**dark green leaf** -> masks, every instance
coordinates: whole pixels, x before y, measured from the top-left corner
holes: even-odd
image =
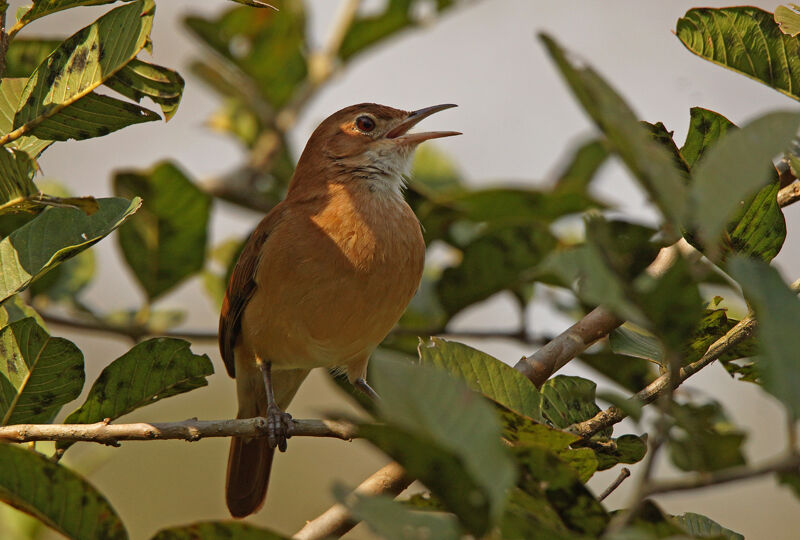
[[[800,99],[800,57],[796,54],[800,44],[800,39],[782,33],[772,14],[759,8],[746,6],[716,9],[708,8],[693,8],[677,21],[676,35],[691,52],[714,63],[743,74],[765,84],[794,99]]]
[[[181,99],[184,87],[184,80],[176,71],[160,66],[144,62],[134,58],[123,67],[110,79],[106,81],[106,86],[137,102],[146,97],[158,104],[165,116],[165,120],[169,120],[177,110]]]
[[[32,5],[19,18],[20,22],[27,23],[44,16],[60,11],[80,6],[89,6],[109,4],[117,0],[33,0]]]
[[[608,515],[599,501],[590,493],[570,466],[565,463],[554,453],[542,446],[530,445],[515,448],[518,462],[522,469],[520,487],[528,493],[535,494],[543,491],[549,503],[569,529],[597,538],[607,525]]]
[[[609,540],[646,540],[669,539],[686,539],[686,533],[670,516],[666,514],[651,500],[645,500],[627,527],[619,532],[605,536]]]
[[[82,352],[71,342],[62,338],[53,338],[30,317],[12,323],[0,330],[0,425],[28,423],[50,423],[62,406],[80,395],[85,379]]]
[[[631,434],[627,434],[613,439],[600,439],[594,442],[591,446],[597,457],[598,466],[597,470],[606,470],[621,463],[630,464],[637,463],[643,459],[647,451],[646,435],[642,437]]]
[[[27,79],[38,66],[61,44],[61,40],[43,39],[35,39],[15,37],[11,42],[8,47],[6,58],[6,70],[3,77],[12,78],[22,78]]]
[[[501,538],[515,539],[550,540],[566,540],[582,537],[569,531],[553,507],[542,490],[531,490],[526,492],[519,488],[513,488],[508,499],[506,510],[500,525]]]
[[[139,208],[142,199],[136,198],[131,201],[119,198],[97,199],[100,209],[89,217],[79,210],[69,208],[49,208],[35,218],[0,241],[0,302],[29,286],[32,281],[61,262],[73,256],[94,244],[114,230]]]
[[[120,246],[127,262],[150,299],[158,297],[203,268],[205,255],[211,198],[197,187],[180,169],[168,162],[162,162],[149,171],[137,172],[132,171],[116,173],[114,180],[114,189],[117,194],[128,197],[141,196],[145,202],[138,215],[121,229],[118,237]]]
[[[74,304],[78,296],[88,285],[95,275],[96,263],[94,252],[88,249],[65,261],[51,271],[45,274],[40,278],[33,282],[30,289],[32,296],[36,297],[36,301],[40,302],[46,298],[48,302],[61,302]]]
[[[287,0],[280,3],[280,11],[266,10],[253,10],[246,7],[237,7],[227,11],[220,17],[212,20],[198,17],[187,17],[186,24],[193,33],[254,82],[262,97],[277,110],[286,105],[298,87],[307,77],[305,33],[306,20],[303,5],[299,0]],[[204,64],[203,68],[212,72],[218,71],[209,65]],[[222,79],[230,78],[221,74]]]
[[[723,527],[716,522],[705,516],[694,513],[688,512],[681,515],[673,516],[674,520],[695,538],[721,538],[725,540],[745,540],[744,536]]]
[[[594,416],[600,409],[595,402],[596,384],[592,381],[579,377],[558,375],[549,379],[541,386],[540,390],[543,397],[542,410],[546,418],[559,428],[565,428],[575,423],[586,420]],[[610,436],[611,428],[599,432],[603,435]]]
[[[571,433],[550,427],[544,424],[537,423],[528,418],[519,415],[511,411],[501,409],[501,419],[503,423],[503,438],[508,441],[514,450],[533,445],[545,448],[552,452],[572,469],[582,482],[587,482],[597,469],[598,462],[593,451],[587,448],[572,448],[571,445],[580,441],[580,437]]]
[[[418,350],[421,363],[443,369],[465,381],[469,387],[511,410],[535,420],[543,421],[541,414],[541,395],[530,381],[518,371],[489,355],[466,345],[434,337],[420,341]]]
[[[334,495],[339,502],[347,507],[355,518],[360,521],[364,521],[370,529],[382,539],[391,540],[423,540],[428,539],[457,540],[461,538],[463,534],[456,519],[452,514],[439,512],[422,512],[413,510],[385,495],[367,496],[352,493],[342,486],[334,486]]]
[[[123,540],[129,538],[119,517],[104,496],[80,476],[63,466],[55,463],[36,452],[8,444],[0,444],[0,500],[5,502],[35,517],[68,538],[78,540],[102,539],[107,540]]]
[[[265,2],[261,0],[231,0],[232,1],[244,5],[252,7],[261,8],[268,8],[277,9],[272,5]]]
[[[83,405],[65,419],[64,423],[91,423],[100,421],[106,418],[115,419],[148,404],[207,385],[206,377],[214,373],[212,364],[206,355],[196,355],[191,352],[189,343],[183,340],[171,338],[153,338],[138,344],[105,368],[98,377],[89,392]],[[58,443],[58,449],[66,449],[72,443]]]
[[[155,7],[153,0],[137,0],[107,13],[63,42],[30,76],[23,91],[13,125],[15,135],[8,140],[14,139],[37,126],[42,129],[41,122],[58,114],[65,108],[92,94],[94,90],[130,61],[146,44],[151,27]]]
[[[26,201],[38,194],[38,190],[33,181],[33,177],[35,173],[35,164],[25,152],[11,148],[0,149],[0,213],[22,211],[27,209]]]
[[[690,123],[684,145],[680,150],[681,155],[689,167],[693,167],[703,156],[705,152],[732,128],[737,127],[729,120],[720,114],[710,110],[694,106],[690,111]]]
[[[617,93],[590,67],[573,65],[562,48],[549,36],[540,33],[540,38],[578,100],[606,137],[613,148],[652,199],[666,219],[677,225],[684,224],[686,216],[686,188],[680,172],[675,168],[672,156],[648,134],[647,130],[640,124],[633,112]]]
[[[800,471],[796,472],[789,472],[779,473],[776,475],[779,483],[787,487],[793,491],[796,497],[800,498]]]
[[[229,521],[209,521],[200,522],[189,525],[174,527],[160,530],[151,540],[279,540],[287,540],[287,537],[278,534],[265,529],[258,528],[241,522]]]
[[[652,240],[656,233],[653,228],[620,220],[608,220],[598,215],[588,215],[586,219],[586,233],[587,241],[599,248],[598,252],[608,267],[623,281],[631,281],[638,276],[652,263],[662,246]]]
[[[693,168],[690,197],[694,223],[701,241],[704,245],[714,247],[727,224],[742,206],[744,201],[770,183],[775,175],[774,168],[770,164],[772,159],[787,147],[800,126],[800,113],[768,113],[738,130],[730,131],[705,153],[703,159]],[[785,226],[755,241],[773,243],[771,236],[778,236],[782,245]],[[757,204],[753,211],[758,212],[758,207],[763,206],[762,212],[767,212],[769,200],[774,194],[765,193],[763,203]]]
[[[500,441],[500,428],[490,405],[460,382],[438,370],[394,361],[382,361],[373,366],[372,378],[382,399],[378,405],[380,418],[387,423],[387,427],[371,426],[366,436],[408,469],[411,475],[423,481],[462,521],[471,532],[481,535],[501,515],[506,489],[514,482],[515,472],[512,460]],[[474,487],[466,491],[454,489],[451,484],[455,474]],[[438,460],[442,462],[442,467],[431,466]]]
[[[721,407],[718,403],[713,402],[701,406],[672,404],[671,411],[677,431],[670,440],[670,455],[674,464],[682,470],[709,472],[745,464],[741,446],[745,439],[745,435],[729,422],[725,417]]]
[[[759,369],[765,390],[770,393],[782,402],[793,418],[797,419],[800,415],[800,372],[797,368],[796,352],[800,349],[800,332],[797,332],[796,323],[800,318],[800,302],[795,291],[789,290],[776,270],[759,261],[737,257],[729,261],[728,268],[730,275],[739,282],[759,321],[759,340],[763,356],[759,364]]]
[[[365,16],[357,15],[347,30],[339,50],[339,55],[343,60],[347,60],[383,40],[407,28],[419,24],[414,15],[415,7],[423,3],[416,0],[389,0],[382,9]],[[435,4],[436,11],[441,12],[457,3],[451,0],[438,0]]]
[[[21,295],[16,295],[6,300],[0,307],[0,328],[4,327],[14,322],[27,318],[33,318],[40,327],[46,329],[46,325],[40,316],[30,305],[26,304]]]
[[[544,224],[531,224],[526,225],[497,227],[490,228],[466,245],[463,250],[463,257],[459,265],[445,269],[437,288],[440,302],[450,316],[471,304],[481,301],[498,292],[508,289],[516,289],[532,279],[532,269],[541,262],[543,257],[556,246],[556,239]]]

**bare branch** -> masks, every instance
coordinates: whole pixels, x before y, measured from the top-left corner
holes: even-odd
[[[335,504],[316,518],[310,521],[291,538],[295,540],[319,540],[327,538],[338,538],[353,528],[358,523],[352,517],[346,507],[341,504]],[[412,483],[413,479],[407,476],[405,470],[398,464],[393,462],[385,466],[368,478],[353,491],[358,494],[374,496],[380,494],[398,495]]]
[[[623,467],[620,472],[617,478],[599,495],[598,500],[602,501],[606,498],[615,490],[621,485],[623,481],[631,475],[630,471],[627,467]]]
[[[249,436],[256,437],[266,436],[267,422],[263,416],[249,419],[203,421],[192,419],[179,422],[153,423],[113,424],[107,421],[90,424],[20,424],[0,427],[0,441],[23,443],[33,441],[46,441],[93,442],[117,446],[120,441],[181,439],[189,442],[211,437]],[[345,421],[323,420],[294,420],[289,432],[291,436],[328,437],[349,440],[358,437],[356,425]]]
[[[680,369],[678,381],[676,387],[698,371],[713,362],[729,349],[752,335],[757,325],[756,320],[750,316],[740,321],[722,337],[712,344],[704,355],[698,360]],[[573,432],[587,438],[605,428],[620,422],[627,416],[624,411],[614,405],[596,414],[593,418],[574,425],[568,429]],[[664,374],[634,395],[629,401],[644,404],[649,404],[662,394],[671,391],[669,374]]]
[[[655,482],[645,489],[645,496],[703,488],[743,480],[774,473],[785,472],[800,472],[800,454],[790,454],[784,457],[763,464],[757,467],[736,467],[712,474],[698,474],[688,478]]]
[[[779,190],[777,197],[778,203],[780,207],[784,207],[794,203],[795,202],[800,199],[800,182],[794,182]]]

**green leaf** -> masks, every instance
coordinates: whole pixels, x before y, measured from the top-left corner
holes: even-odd
[[[357,54],[365,51],[370,47],[407,28],[418,25],[421,21],[415,20],[414,11],[422,2],[415,0],[389,0],[382,9],[367,15],[357,15],[347,30],[339,50],[339,57],[343,60],[347,61]],[[436,11],[440,13],[458,3],[451,0],[438,0],[435,4]]]
[[[35,164],[26,153],[12,148],[0,149],[0,214],[9,211],[21,211],[20,205],[32,196],[38,194],[38,190],[33,181],[35,170]]]
[[[783,34],[773,18],[773,14],[755,7],[729,7],[720,9],[704,8],[691,9],[677,22],[676,35],[691,52],[714,63],[743,74],[769,86],[794,99],[800,99],[800,58],[796,53],[800,44],[800,39]]]
[[[675,166],[671,155],[649,135],[646,129],[641,125],[633,112],[618,94],[589,66],[578,66],[567,57],[567,53],[548,35],[540,33],[540,38],[563,76],[583,108],[605,135],[614,151],[622,160],[662,213],[666,219],[677,225],[684,224],[686,216],[686,188],[680,172]]]
[[[410,175],[411,184],[418,189],[424,189],[427,193],[436,194],[459,193],[463,191],[463,186],[461,180],[462,175],[451,158],[432,145],[422,145],[415,151],[412,166],[412,171]]]
[[[14,322],[27,318],[33,318],[39,326],[46,329],[46,325],[38,313],[22,299],[21,295],[15,295],[3,303],[0,307],[0,328],[4,327]]]
[[[207,355],[196,355],[191,352],[189,342],[173,338],[152,338],[137,345],[115,360],[102,371],[90,390],[83,405],[67,417],[63,423],[92,423],[108,418],[113,420],[134,410],[162,399],[190,391],[207,385],[206,377],[213,375],[213,367]],[[58,442],[57,447],[62,451],[72,444]]]
[[[783,472],[776,475],[778,482],[788,488],[793,492],[796,497],[800,498],[800,472]]]
[[[740,129],[730,132],[706,152],[702,160],[693,168],[690,198],[694,222],[701,241],[708,246],[715,246],[726,225],[746,199],[768,184],[774,177],[774,168],[770,165],[772,158],[787,147],[800,126],[800,113],[777,112],[768,114],[757,119]]]
[[[20,23],[28,23],[34,20],[53,13],[64,10],[80,6],[91,6],[109,4],[117,0],[33,0],[33,4],[19,17]]]
[[[198,17],[187,17],[185,22],[190,31],[219,54],[239,72],[251,79],[260,95],[276,110],[286,105],[299,86],[307,77],[307,68],[305,34],[306,20],[303,5],[299,0],[281,1],[280,11],[266,10],[253,10],[246,7],[238,7],[228,10],[215,20]],[[223,80],[231,78],[209,64],[201,62],[200,69],[209,73],[214,73]]]
[[[119,198],[97,199],[99,210],[90,216],[78,210],[70,208],[49,208],[34,219],[14,231],[0,242],[0,302],[29,286],[32,281],[65,260],[75,255],[94,244],[114,230],[139,208],[142,199],[136,198],[131,201]]]
[[[45,39],[36,39],[15,37],[8,46],[6,57],[6,69],[4,75],[7,78],[20,78],[27,79],[40,64],[61,44],[61,40]]]
[[[469,387],[511,410],[535,420],[542,421],[541,408],[542,396],[531,382],[519,372],[495,358],[478,350],[463,344],[434,337],[427,340],[420,340],[418,351],[421,364],[433,366],[445,370],[466,382]]]
[[[606,161],[609,155],[608,144],[603,140],[590,140],[577,148],[560,174],[555,187],[556,191],[575,192],[584,193],[588,188],[589,184],[599,169]]]
[[[183,526],[178,526],[160,530],[151,540],[217,540],[221,539],[232,540],[287,540],[287,537],[281,535],[268,530],[255,527],[242,522],[226,521],[205,521]]]
[[[77,398],[80,394],[85,380],[83,354],[72,342],[62,338],[53,338],[30,317],[12,323],[0,330],[0,425],[28,423],[50,423],[64,404]]]
[[[37,452],[9,444],[0,444],[0,500],[33,516],[68,538],[78,540],[104,539],[111,540],[123,540],[129,538],[119,517],[105,497],[83,478],[65,467],[53,462]]]
[[[597,457],[597,470],[607,470],[621,463],[632,464],[637,463],[643,459],[647,451],[647,436],[639,436],[631,434],[626,434],[617,438],[601,439],[597,441],[597,446],[592,447]]]
[[[721,538],[725,540],[745,540],[744,536],[740,534],[723,527],[716,522],[705,516],[690,512],[680,515],[672,516],[672,518],[690,534],[695,538]]]
[[[596,385],[593,381],[579,377],[558,375],[549,379],[541,386],[540,390],[543,397],[542,410],[545,417],[557,427],[566,428],[571,425],[591,418],[600,411],[595,401]],[[599,433],[606,436],[610,436],[612,429],[608,428]]]
[[[378,537],[388,540],[430,539],[455,540],[462,538],[463,534],[456,519],[452,514],[440,512],[427,512],[415,511],[385,495],[371,496],[359,495],[339,485],[334,487],[334,495],[339,502],[347,507],[355,518],[359,521],[363,521]]]
[[[764,389],[783,403],[792,417],[796,419],[800,417],[800,395],[797,391],[800,386],[800,372],[797,368],[796,351],[800,350],[800,334],[796,330],[796,321],[800,320],[800,301],[797,297],[797,293],[788,288],[776,270],[759,261],[737,257],[728,262],[728,270],[731,276],[739,282],[748,301],[752,306],[759,324],[759,342],[763,357],[759,363],[759,367]]]
[[[112,76],[134,57],[146,44],[151,27],[154,13],[154,0],[138,0],[112,10],[64,41],[30,76],[22,93],[20,104],[14,119],[13,132],[5,137],[3,143],[29,133],[46,119],[54,116],[67,107],[90,95],[92,91]]]
[[[32,296],[36,297],[36,301],[40,302],[46,298],[48,302],[61,302],[74,305],[79,295],[89,284],[95,275],[96,265],[96,259],[93,251],[87,250],[67,260],[32,283],[30,290]]]
[[[273,6],[261,0],[231,0],[231,1],[248,6],[252,7],[261,8],[267,8],[278,9]]]
[[[640,401],[614,392],[606,391],[597,394],[598,399],[605,401],[614,406],[622,410],[628,417],[637,422],[641,419],[643,408],[643,403]]]
[[[570,466],[582,482],[588,481],[597,469],[598,461],[593,451],[588,448],[572,448],[571,445],[580,441],[580,437],[571,433],[550,427],[544,424],[536,423],[530,419],[517,414],[511,411],[501,409],[501,417],[503,424],[503,438],[510,443],[512,449],[522,448],[533,445],[545,448],[553,453],[565,463]]]
[[[516,472],[509,454],[500,441],[500,427],[490,405],[459,381],[436,369],[393,361],[382,361],[372,366],[371,376],[382,399],[378,405],[379,416],[387,426],[362,426],[363,434],[408,469],[410,474],[419,479],[438,496],[449,509],[458,515],[465,527],[478,536],[482,534],[501,516],[506,489],[513,484]],[[464,490],[456,489],[458,483]]]
[[[26,79],[14,78],[3,78],[0,82],[0,133],[5,134],[11,132],[13,128],[14,116],[16,113],[25,84]],[[32,159],[36,159],[53,141],[43,140],[33,136],[23,136],[9,143],[6,147],[10,147],[18,149],[28,154]]]
[[[681,155],[689,167],[693,167],[703,156],[707,150],[711,147],[731,129],[737,127],[729,120],[720,114],[710,110],[694,106],[690,111],[690,123],[684,145],[680,150]]]
[[[670,516],[666,514],[651,500],[645,500],[627,527],[619,532],[604,536],[609,540],[646,540],[669,539],[675,540],[686,538],[686,532]]]
[[[446,268],[438,284],[437,289],[440,302],[450,317],[471,304],[481,301],[502,290],[515,289],[532,280],[532,269],[542,261],[543,257],[556,246],[556,239],[544,224],[520,225],[493,227],[485,231],[464,247],[462,260],[458,266]]]
[[[518,463],[522,469],[521,480],[519,485],[525,492],[533,494],[543,491],[549,503],[569,529],[583,533],[593,538],[599,537],[608,522],[608,515],[600,502],[591,494],[572,468],[561,460],[556,454],[541,446],[529,445],[515,448]]]
[[[701,406],[672,404],[670,412],[674,419],[677,432],[670,438],[670,455],[674,464],[682,470],[693,471],[710,472],[745,464],[745,459],[741,448],[746,436],[728,421],[720,405],[715,401]]]
[[[141,172],[127,171],[117,173],[114,178],[115,193],[124,197],[141,196],[145,202],[138,215],[120,230],[118,239],[126,261],[150,299],[157,298],[203,268],[205,257],[211,197],[197,187],[183,171],[170,162],[161,162],[150,170]]]
[[[106,86],[139,103],[146,96],[159,105],[167,121],[175,114],[179,105],[185,84],[183,79],[176,71],[157,65],[144,62],[134,58],[121,69],[110,79],[106,81]]]
[[[582,537],[571,532],[564,524],[542,490],[536,490],[524,491],[519,488],[512,488],[508,500],[505,514],[500,525],[500,538],[518,539],[525,538],[551,540],[566,540]]]

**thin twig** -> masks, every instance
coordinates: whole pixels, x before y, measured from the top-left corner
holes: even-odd
[[[241,436],[260,437],[266,434],[267,422],[264,417],[245,419],[203,421],[192,419],[178,422],[150,423],[112,424],[106,421],[89,424],[20,424],[0,427],[0,441],[21,443],[33,441],[43,441],[92,442],[117,446],[120,441],[180,439],[192,442],[203,438]],[[345,421],[323,420],[293,420],[288,433],[292,436],[326,437],[350,440],[358,437],[356,425]]]
[[[765,463],[757,467],[740,467],[728,469],[718,473],[708,474],[698,474],[691,477],[673,480],[665,480],[651,484],[645,491],[646,496],[708,487],[753,478],[767,474],[783,472],[800,472],[800,454],[790,454],[784,457]]]
[[[293,540],[319,540],[327,538],[338,538],[353,528],[358,523],[352,517],[348,509],[343,504],[335,504],[316,518],[307,522],[305,526],[292,536]],[[389,494],[395,496],[402,493],[414,480],[407,476],[404,469],[398,463],[390,463],[372,475],[355,489],[354,493],[373,496],[380,494]]]
[[[9,34],[6,31],[6,22],[8,3],[4,0],[0,2],[0,78],[4,77],[6,66],[6,55],[10,40]]]
[[[631,474],[630,470],[626,467],[623,467],[620,472],[617,478],[599,495],[598,500],[602,501],[606,498],[622,484],[624,480],[630,476]]]
[[[745,339],[751,336],[757,326],[757,322],[751,315],[740,321],[723,336],[713,343],[702,357],[698,360],[681,368],[679,372],[679,379],[675,385],[677,387],[691,376],[720,357],[724,353]],[[569,430],[583,437],[587,438],[600,431],[623,420],[627,415],[623,410],[616,406],[612,406],[600,412],[590,419],[570,426]],[[668,374],[663,374],[628,400],[633,403],[649,404],[664,393],[671,391],[670,378]]]

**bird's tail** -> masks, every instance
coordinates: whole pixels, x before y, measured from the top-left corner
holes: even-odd
[[[226,493],[226,500],[229,511],[233,517],[242,518],[258,510],[263,504],[265,497],[275,450],[269,447],[266,437],[232,437],[227,468]],[[258,370],[239,370],[237,365],[237,392],[239,400],[239,409],[237,418],[249,418],[266,415],[266,394],[263,387],[262,376]],[[307,370],[292,370],[286,371],[274,370],[272,374],[272,383],[277,403],[283,411],[288,406],[308,372]]]

